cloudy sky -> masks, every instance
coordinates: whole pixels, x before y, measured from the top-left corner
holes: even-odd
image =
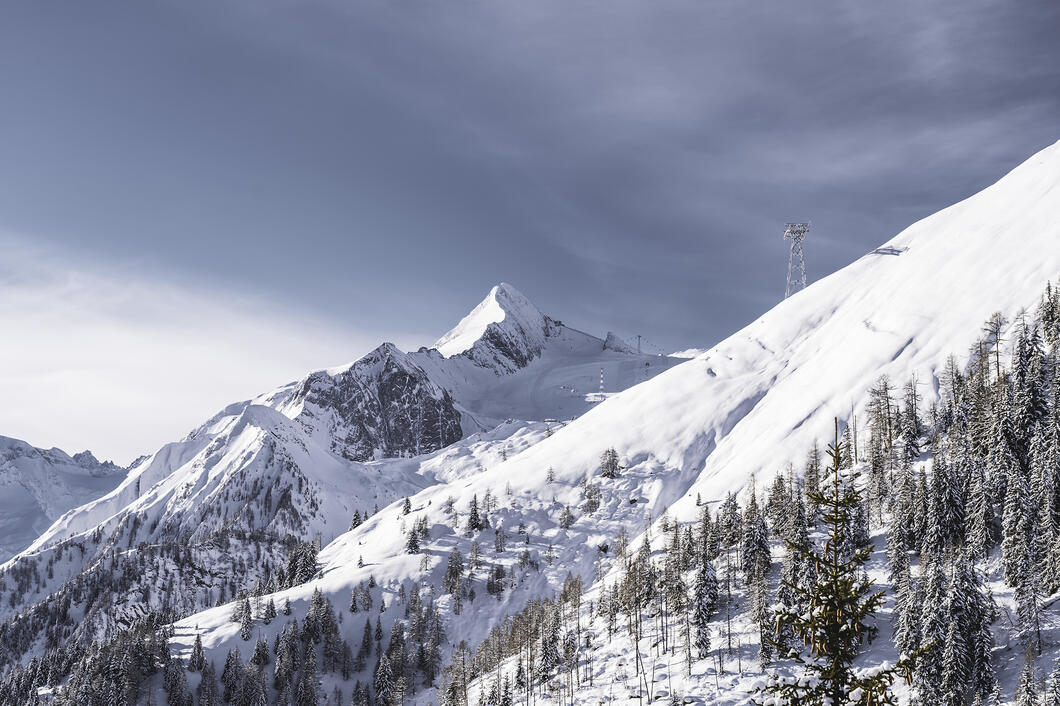
[[[480,2],[227,0],[126,3],[37,0],[0,6],[0,433],[125,461],[183,433],[222,406],[304,373],[357,357],[384,339],[411,347],[432,342],[501,280],[515,284],[544,311],[587,331],[641,334],[660,350],[707,346],[752,320],[782,297],[787,258],[781,227],[787,220],[813,220],[805,251],[811,280],[840,268],[912,222],[984,187],[1060,134],[1060,5],[1052,1],[712,2],[701,0],[484,0]]]

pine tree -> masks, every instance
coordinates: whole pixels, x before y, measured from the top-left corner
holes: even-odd
[[[692,607],[693,611],[692,622],[695,629],[694,644],[701,659],[708,657],[711,644],[709,634],[709,621],[717,609],[718,597],[718,582],[712,562],[703,561],[696,574]]]
[[[188,665],[188,671],[195,672],[201,671],[205,667],[206,662],[200,633],[196,633],[196,635]]]
[[[304,657],[295,698],[295,706],[317,706],[319,699],[319,686],[317,680],[316,651],[310,645],[305,651]]]
[[[250,663],[258,667],[264,667],[270,663],[270,656],[268,646],[264,637],[260,637],[256,644],[250,660]]]
[[[820,477],[821,465],[820,452],[816,441],[808,454],[804,471],[804,482],[808,500],[807,509],[808,521],[812,524],[814,523],[818,512],[818,507],[811,498],[811,494],[820,492],[821,488],[821,481]]]
[[[841,479],[840,471],[845,448],[839,440],[838,423],[836,419],[834,444],[827,450],[831,463],[832,486],[829,493],[812,492],[813,500],[823,508],[823,520],[831,535],[821,551],[803,546],[804,560],[818,565],[818,577],[811,586],[791,586],[796,595],[801,595],[810,607],[808,612],[782,608],[776,614],[778,627],[786,626],[807,647],[808,655],[789,653],[802,667],[802,674],[792,678],[776,677],[761,691],[779,701],[818,706],[843,703],[878,704],[890,699],[889,686],[900,672],[909,672],[909,657],[902,658],[897,666],[868,673],[855,673],[852,665],[863,643],[876,633],[873,616],[883,603],[883,592],[872,592],[871,583],[861,575],[872,548],[863,546],[846,559],[840,553],[841,537],[848,531],[861,496],[849,479]]]
[[[249,640],[253,631],[253,626],[252,613],[250,605],[249,598],[244,598],[241,612],[241,624],[240,635],[243,641]]]
[[[613,448],[609,448],[603,452],[601,457],[600,470],[602,478],[613,479],[617,477],[620,469],[619,457],[617,451]]]
[[[765,519],[759,508],[754,492],[752,492],[747,508],[744,514],[741,550],[741,568],[749,585],[765,576],[768,571],[771,559],[768,541],[768,531],[765,523]]]
[[[899,570],[894,583],[896,596],[895,601],[895,618],[893,622],[893,634],[894,642],[900,654],[911,654],[919,647],[920,639],[919,625],[920,607],[919,598],[912,577],[907,555],[903,555],[905,559],[904,564]]]
[[[386,654],[383,654],[378,662],[373,682],[377,697],[380,703],[385,705],[390,703],[390,698],[394,688],[394,675],[391,669],[390,661]]]
[[[1037,654],[1041,653],[1041,612],[1040,589],[1038,577],[1034,571],[1028,569],[1021,573],[1016,583],[1014,592],[1020,639],[1028,648]]]
[[[1060,706],[1060,658],[1055,663],[1054,668],[1049,680],[1045,693],[1044,706]]]
[[[574,524],[575,518],[569,505],[566,505],[560,516],[559,524],[561,528],[566,529],[570,528]]]
[[[1023,574],[1031,568],[1027,566],[1030,538],[1027,533],[1030,504],[1030,490],[1026,474],[1015,465],[1007,483],[1002,528],[1002,561],[1005,581],[1015,587]]]
[[[186,674],[179,659],[170,657],[165,661],[163,681],[164,689],[167,695],[167,702],[172,706],[192,706],[192,698],[188,688]]]
[[[1037,687],[1037,679],[1033,656],[1031,651],[1028,651],[1025,657],[1023,670],[1022,668],[1015,695],[1015,706],[1039,706]]]
[[[221,676],[221,681],[223,689],[223,697],[224,701],[233,701],[241,684],[243,667],[238,649],[233,649],[228,653]]]
[[[941,698],[941,689],[943,653],[941,648],[947,636],[948,622],[946,607],[947,581],[939,555],[931,554],[924,557],[925,586],[923,598],[920,605],[920,647],[926,651],[917,662],[914,678],[914,684],[925,703],[938,702]]]
[[[923,426],[919,416],[918,405],[917,382],[914,376],[905,386],[902,404],[901,425],[900,433],[901,451],[903,459],[912,461],[917,458],[921,452],[919,440],[923,432]]]
[[[967,539],[967,544],[973,556],[978,559],[985,559],[989,553],[996,545],[996,522],[994,511],[993,501],[986,485],[986,480],[982,468],[978,467],[971,470],[971,485],[969,493],[969,501]]]
[[[940,538],[943,547],[953,549],[962,546],[964,542],[965,510],[961,484],[955,469],[947,460],[946,456],[941,451],[936,453],[933,468],[932,484],[934,512],[938,522]]]
[[[212,663],[206,663],[201,670],[201,679],[196,691],[196,703],[200,706],[220,706],[222,699],[217,687],[217,683],[216,674]]]
[[[941,682],[940,686],[941,706],[964,706],[966,702],[965,691],[968,685],[968,676],[969,666],[966,661],[967,645],[957,622],[950,622],[942,655],[942,661]]]
[[[270,624],[272,620],[276,618],[277,612],[274,600],[271,596],[266,604],[263,616],[263,621],[266,625]]]
[[[472,498],[470,503],[469,512],[467,523],[467,528],[469,536],[483,529],[483,522],[480,516],[479,511],[477,493]]]

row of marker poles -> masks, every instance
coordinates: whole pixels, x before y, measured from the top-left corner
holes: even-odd
[[[600,380],[599,391],[601,395],[604,393],[604,368],[600,367]]]

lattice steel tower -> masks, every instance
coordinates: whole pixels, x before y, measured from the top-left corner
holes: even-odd
[[[810,227],[809,223],[786,223],[784,237],[791,240],[791,244],[785,298],[790,296],[806,287],[806,271],[802,243]]]

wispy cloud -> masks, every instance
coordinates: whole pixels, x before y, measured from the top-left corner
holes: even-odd
[[[162,280],[145,272],[115,274],[93,265],[71,263],[60,253],[34,247],[22,238],[0,235],[0,338],[0,434],[22,438],[38,446],[58,446],[72,452],[88,448],[99,456],[125,462],[183,435],[227,403],[244,399],[317,369],[356,358],[380,342],[378,333],[344,330],[272,302],[246,299],[220,289]],[[423,337],[409,337],[398,345],[420,344]]]

